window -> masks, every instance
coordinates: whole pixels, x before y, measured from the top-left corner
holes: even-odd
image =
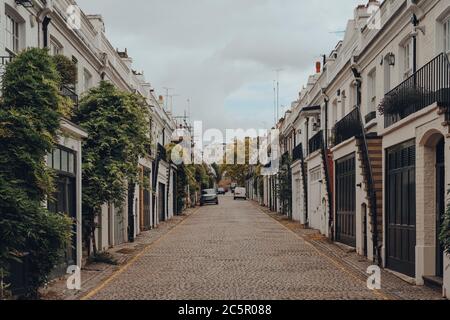
[[[19,47],[19,23],[15,20],[9,15],[6,15],[6,48],[12,52],[14,53],[18,53],[20,48]]]
[[[346,98],[346,93],[344,90],[341,94],[341,116],[343,119],[346,115],[346,102],[347,96]]]
[[[403,47],[403,78],[406,79],[412,75],[413,71],[413,44],[412,40],[408,40],[404,46]]]
[[[61,55],[63,53],[62,50],[62,46],[54,40],[52,38],[50,41],[50,54],[54,55]]]
[[[443,27],[444,25],[444,48],[445,52],[450,53],[450,17],[448,17],[444,22]]]
[[[92,86],[92,77],[91,73],[87,70],[85,68],[84,73],[84,92],[85,92],[89,91]]]
[[[368,114],[372,112],[376,111],[377,90],[376,75],[376,69],[375,69],[369,73],[368,80],[368,108],[367,112]]]

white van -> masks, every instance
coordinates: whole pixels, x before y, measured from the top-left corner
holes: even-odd
[[[246,193],[246,189],[244,188],[237,187],[235,190],[234,196],[234,200],[241,199],[242,199],[246,200],[247,198]]]

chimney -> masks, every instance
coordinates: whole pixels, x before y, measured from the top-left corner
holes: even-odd
[[[159,97],[158,101],[161,106],[164,106],[164,97],[161,95],[159,95]]]
[[[317,62],[316,63],[316,72],[317,74],[321,73],[321,62],[319,61]]]

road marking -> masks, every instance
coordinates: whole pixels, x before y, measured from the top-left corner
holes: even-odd
[[[177,224],[171,229],[169,231],[153,242],[145,247],[141,252],[134,257],[110,276],[98,286],[92,290],[80,299],[83,301],[91,299],[93,297],[106,287],[109,284],[120,275],[126,271],[132,265],[145,254],[156,245],[181,226],[194,215],[198,213],[201,208],[197,208],[193,213]]]
[[[365,282],[355,275],[337,260],[336,260],[322,252],[311,243],[307,240],[286,226],[266,212],[259,207],[254,204],[255,207],[261,212],[276,222],[291,233],[314,249],[318,254],[328,259],[331,263],[351,277],[361,283],[366,287],[366,282]],[[374,295],[385,300],[393,300],[391,298],[381,292],[375,290],[371,291]]]

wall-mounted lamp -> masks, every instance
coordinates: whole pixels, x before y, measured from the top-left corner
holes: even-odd
[[[396,58],[394,54],[393,53],[389,53],[386,57],[387,62],[389,65],[390,66],[395,66],[396,60]]]

